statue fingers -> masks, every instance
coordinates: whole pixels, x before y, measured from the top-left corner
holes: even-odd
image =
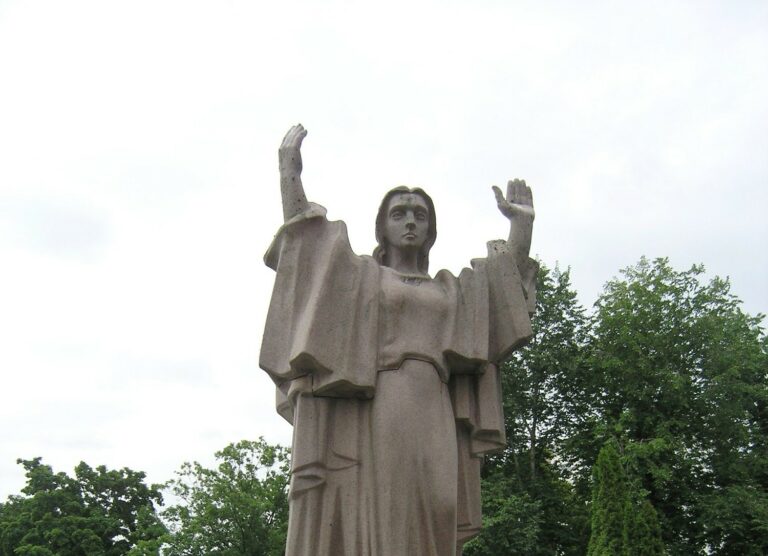
[[[307,134],[307,130],[299,124],[296,131],[296,136],[294,140],[294,143],[297,148],[300,148],[303,141]]]
[[[306,131],[300,123],[291,127],[286,134],[281,145],[281,148],[291,148],[293,147],[297,148],[301,146],[301,142],[306,135]]]
[[[533,200],[532,191],[530,187],[526,185],[524,186],[523,197],[523,204],[533,207]]]
[[[512,180],[508,181],[507,194],[507,200],[512,203],[520,203],[521,190],[525,187],[525,181],[517,179]]]
[[[280,147],[282,149],[287,148],[291,143],[294,127],[291,127],[286,133],[283,138]]]
[[[498,205],[501,206],[505,203],[505,199],[499,187],[494,185],[492,188],[493,191]]]
[[[505,198],[501,191],[497,186],[492,186],[496,199],[497,205],[502,214],[508,218],[511,218],[514,212],[514,206]]]

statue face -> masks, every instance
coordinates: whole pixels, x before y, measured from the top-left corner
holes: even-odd
[[[399,193],[392,196],[389,202],[384,230],[384,236],[389,247],[393,249],[419,250],[427,239],[429,226],[429,210],[425,201],[420,195],[411,193]]]

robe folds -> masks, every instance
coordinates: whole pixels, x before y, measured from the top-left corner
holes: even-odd
[[[537,264],[529,258],[520,268],[505,241],[489,241],[487,258],[475,260],[456,277],[444,269],[431,278],[404,276],[380,265],[373,258],[352,253],[344,223],[327,221],[324,208],[314,204],[282,226],[265,256],[265,263],[277,272],[260,354],[260,365],[275,382],[277,411],[294,426],[287,556],[330,555],[398,556],[406,553],[449,556],[481,529],[480,470],[482,456],[506,445],[499,373],[496,364],[530,339]]]

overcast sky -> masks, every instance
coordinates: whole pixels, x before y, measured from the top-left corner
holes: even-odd
[[[505,1],[304,2],[0,1],[0,499],[21,489],[25,479],[15,459],[37,457],[68,473],[79,461],[147,471],[150,482],[165,481],[185,459],[211,463],[213,452],[236,440],[259,437],[289,445],[291,428],[274,413],[272,385],[256,364],[273,275],[261,258],[281,220],[276,150],[285,131],[299,121],[310,131],[304,145],[304,182],[309,198],[328,207],[330,218],[346,220],[356,252],[371,253],[375,210],[383,193],[397,184],[420,185],[434,196],[439,236],[431,257],[432,269],[458,270],[484,252],[486,240],[507,236],[506,220],[497,212],[490,186],[518,176],[532,186],[537,214],[532,251],[547,264],[569,266],[583,305],[592,305],[605,282],[642,256],[668,256],[678,270],[703,262],[711,275],[729,276],[748,313],[768,312],[768,3],[762,1],[529,2]]]

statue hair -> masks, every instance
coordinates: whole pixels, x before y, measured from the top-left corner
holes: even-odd
[[[378,245],[374,250],[372,256],[381,266],[389,266],[388,247],[384,232],[384,227],[391,198],[398,194],[415,194],[420,196],[425,202],[428,208],[428,230],[427,237],[417,256],[417,265],[420,272],[427,274],[429,265],[429,252],[436,239],[436,215],[433,202],[430,196],[421,188],[412,188],[405,186],[398,186],[387,192],[380,205],[376,219],[375,234]]]

